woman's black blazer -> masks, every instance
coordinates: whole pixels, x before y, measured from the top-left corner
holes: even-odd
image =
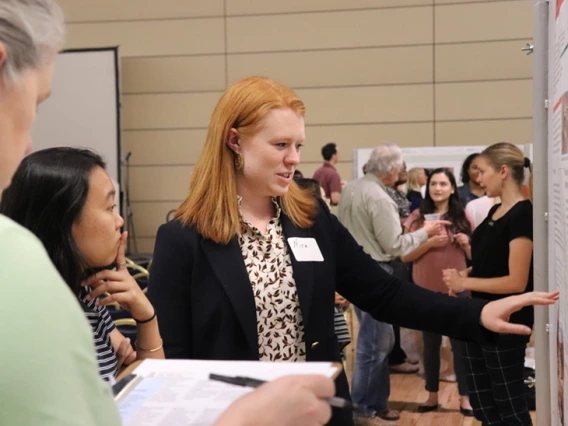
[[[339,349],[334,332],[333,312],[335,291],[378,320],[410,328],[434,332],[464,340],[485,341],[491,336],[479,323],[481,309],[486,302],[478,299],[458,299],[431,292],[414,285],[402,283],[387,273],[359,246],[351,235],[329,211],[324,203],[320,202],[313,226],[308,229],[297,228],[283,212],[281,218],[285,237],[315,238],[324,258],[323,262],[298,262],[290,249],[294,274],[304,326],[307,361],[340,361]],[[255,302],[251,285],[238,242],[236,237],[226,246],[204,238],[192,227],[183,226],[177,219],[160,226],[158,231],[151,270],[148,295],[156,310],[166,358],[221,360],[258,360],[257,328]],[[334,409],[333,425],[352,425],[351,413]],[[343,373],[336,381],[338,396],[350,397],[346,378]]]

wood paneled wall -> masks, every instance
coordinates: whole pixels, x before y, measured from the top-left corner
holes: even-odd
[[[122,79],[123,152],[131,151],[131,193],[139,250],[152,251],[157,226],[164,222],[167,211],[176,207],[186,196],[190,174],[201,150],[210,114],[221,93],[235,80],[253,74],[268,75],[294,88],[307,105],[307,139],[299,169],[309,177],[321,162],[320,147],[331,140],[339,144],[342,158],[338,168],[344,180],[352,177],[352,148],[369,147],[388,141],[404,146],[478,145],[507,140],[522,144],[531,142],[532,62],[519,50],[532,36],[532,2],[527,0],[488,1],[478,0],[172,0],[58,0],[65,10],[68,24],[67,48],[120,46]]]

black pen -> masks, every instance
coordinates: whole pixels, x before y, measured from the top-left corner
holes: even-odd
[[[267,382],[253,378],[243,377],[232,377],[221,375],[214,374],[210,374],[208,379],[235,385],[247,387],[255,388]],[[352,409],[359,408],[359,405],[340,397],[334,397],[326,398],[325,399],[331,406],[339,408],[345,408]]]

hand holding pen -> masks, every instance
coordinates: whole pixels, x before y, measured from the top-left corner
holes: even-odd
[[[284,377],[259,385],[260,381],[255,386],[252,382],[247,386],[254,387],[259,386],[252,392],[248,393],[233,403],[217,420],[213,426],[259,425],[282,426],[319,426],[327,423],[331,417],[331,407],[325,399],[334,395],[335,387],[333,380],[321,375],[293,375]],[[220,381],[220,377],[226,378],[226,376],[216,376]],[[229,380],[236,379],[228,376]]]
[[[221,375],[214,374],[210,374],[208,379],[235,385],[256,388],[268,382],[265,381],[246,377],[232,377]],[[355,404],[348,400],[338,397],[332,396],[324,399],[333,407],[340,408],[346,408],[351,409],[358,408],[357,404]]]

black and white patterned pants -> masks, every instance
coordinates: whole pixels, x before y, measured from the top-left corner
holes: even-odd
[[[532,422],[526,402],[523,371],[526,346],[529,340],[527,336],[507,335],[501,335],[497,344],[490,346],[467,343],[465,348],[466,370],[470,399],[476,419],[482,422],[482,426],[498,426],[515,425],[532,426]]]

